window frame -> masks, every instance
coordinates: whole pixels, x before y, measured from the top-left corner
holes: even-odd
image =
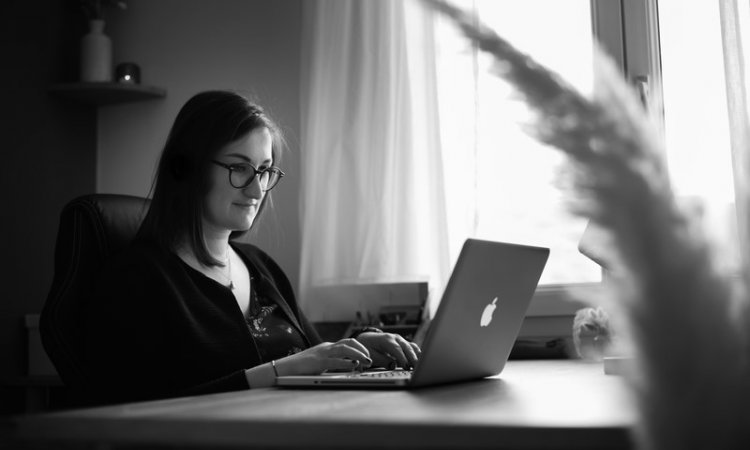
[[[628,81],[634,85],[640,80],[647,82],[650,108],[657,108],[654,115],[663,131],[663,119],[661,81],[661,66],[659,48],[658,17],[657,0],[590,0],[592,33],[595,39],[613,59]],[[521,332],[521,336],[529,336],[542,334],[551,336],[563,328],[559,319],[568,318],[587,305],[579,299],[595,298],[601,295],[606,278],[606,271],[602,269],[602,282],[596,283],[557,284],[541,285],[537,288],[526,315],[527,319]]]

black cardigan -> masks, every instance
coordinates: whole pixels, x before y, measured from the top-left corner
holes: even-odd
[[[144,241],[138,241],[107,264],[87,310],[84,328],[85,365],[88,379],[86,392],[89,402],[95,404],[143,400],[245,389],[249,388],[244,371],[263,362],[240,309],[231,291],[191,268],[173,253]],[[320,337],[298,308],[291,285],[280,267],[266,254],[253,245],[231,243],[254,276],[254,289],[277,303],[310,346],[320,343]]]

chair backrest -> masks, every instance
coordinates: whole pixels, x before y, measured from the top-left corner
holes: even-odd
[[[53,282],[40,317],[40,331],[44,348],[65,384],[73,388],[80,388],[85,382],[82,360],[83,345],[82,326],[83,311],[90,297],[94,284],[105,261],[128,245],[134,238],[148,207],[148,200],[132,196],[108,194],[93,194],[79,197],[69,202],[61,212],[55,250],[55,261]]]

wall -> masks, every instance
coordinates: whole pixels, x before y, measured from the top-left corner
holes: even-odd
[[[301,2],[290,0],[279,1],[263,0],[158,0],[129,0],[127,10],[107,9],[107,31],[113,41],[115,62],[135,62],[141,67],[142,83],[166,88],[168,92],[166,99],[112,106],[100,109],[98,116],[97,191],[147,196],[151,184],[155,166],[171,125],[180,107],[196,92],[211,89],[229,89],[242,91],[260,102],[281,125],[286,133],[290,148],[281,164],[287,176],[273,192],[275,214],[265,215],[257,233],[248,237],[276,258],[296,287],[299,270],[300,236],[298,207],[299,171],[298,139],[300,124],[299,84],[301,29]]]
[[[241,90],[258,99],[284,127],[291,149],[282,163],[287,176],[274,192],[277,220],[265,220],[254,239],[275,256],[296,284],[299,262],[298,188],[299,72],[301,29],[301,2],[296,0],[275,1],[227,0],[129,0],[127,11],[106,9],[107,33],[113,38],[115,61],[133,61],[141,65],[144,83],[167,88],[168,97],[160,100],[95,109],[49,95],[47,88],[54,83],[78,81],[78,42],[86,27],[75,0],[40,0],[33,2],[13,0],[4,3],[0,21],[0,54],[4,55],[0,72],[2,108],[0,124],[4,162],[0,165],[2,260],[0,274],[3,290],[0,294],[0,381],[14,380],[26,374],[26,338],[23,315],[40,312],[53,277],[53,256],[59,214],[65,203],[76,196],[96,191],[147,195],[154,166],[170,126],[180,106],[196,91],[218,88]],[[21,391],[0,386],[0,414],[19,411],[23,406]]]
[[[3,11],[0,15],[0,53],[3,59],[0,71],[0,98],[2,102],[0,117],[0,135],[2,139],[3,161],[0,165],[0,201],[2,205],[0,227],[2,261],[0,265],[0,380],[14,379],[26,374],[26,337],[23,320],[25,314],[40,312],[53,276],[53,253],[60,209],[67,201],[79,195],[92,192],[95,187],[95,113],[93,109],[54,97],[46,91],[51,84],[77,79],[77,43],[82,24],[75,2],[67,0],[45,0],[30,2],[17,0],[3,3]],[[20,392],[2,387],[0,391],[0,414],[17,409],[22,400]]]

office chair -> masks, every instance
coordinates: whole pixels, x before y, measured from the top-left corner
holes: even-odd
[[[148,207],[148,200],[135,196],[108,194],[92,194],[79,197],[69,202],[61,212],[55,250],[55,260],[53,281],[40,317],[40,331],[43,345],[64,384],[73,390],[80,390],[85,382],[82,360],[83,347],[82,322],[83,312],[101,268],[106,260],[129,244],[135,236]]]

